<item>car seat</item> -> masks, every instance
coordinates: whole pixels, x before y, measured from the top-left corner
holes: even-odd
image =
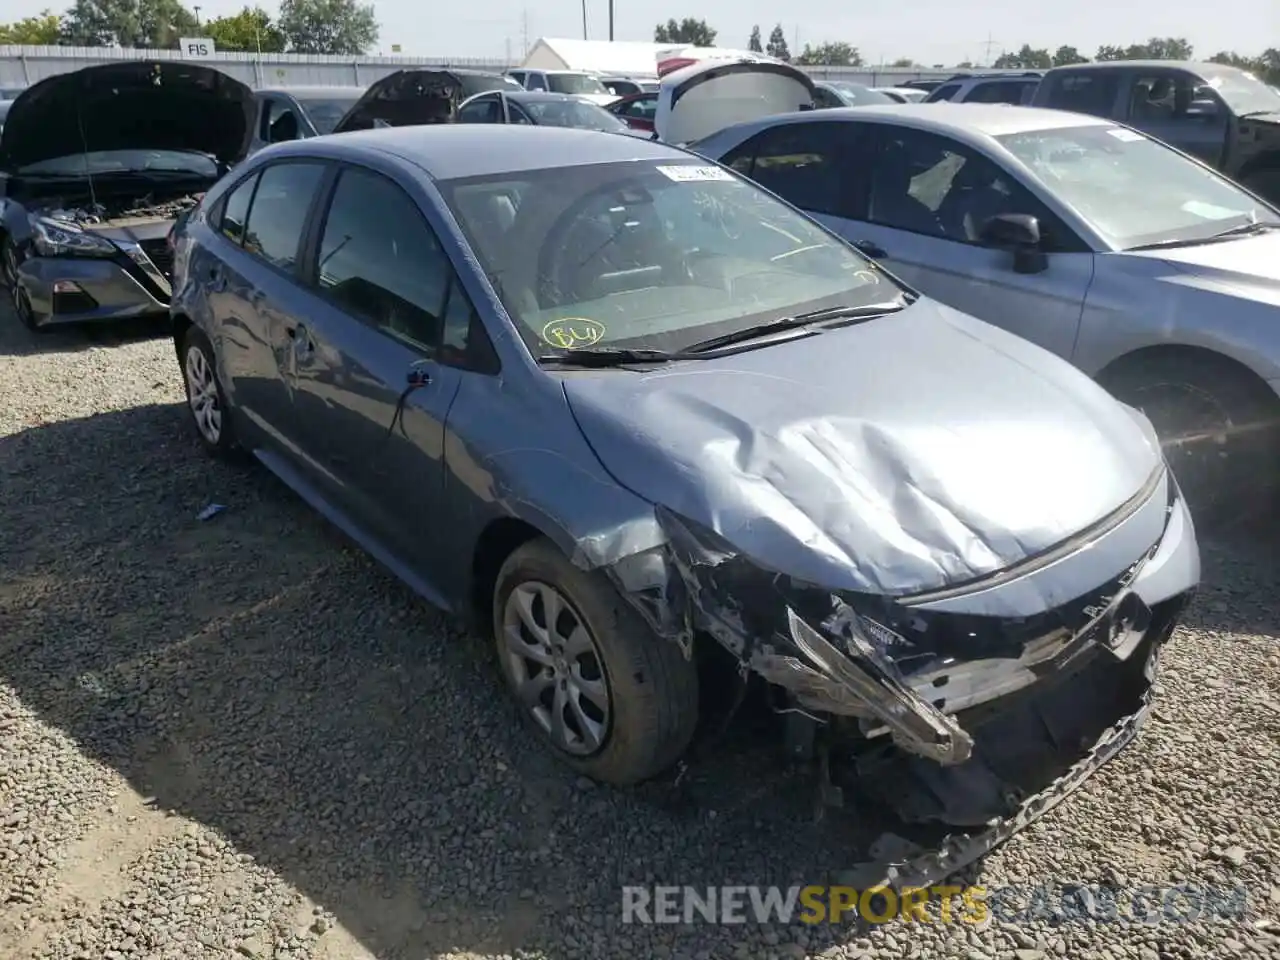
[[[941,233],[940,219],[926,205],[910,193],[913,177],[916,173],[909,150],[900,142],[892,141],[887,147],[882,161],[876,169],[870,204],[871,221],[891,227],[929,234]]]

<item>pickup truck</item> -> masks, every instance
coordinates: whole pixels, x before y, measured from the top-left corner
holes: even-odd
[[[1218,64],[1169,61],[1118,61],[1074,65],[1047,70],[1032,98],[1030,105],[1089,114],[1122,122],[1211,165],[1272,204],[1280,203],[1280,92],[1252,74],[1233,67]]]

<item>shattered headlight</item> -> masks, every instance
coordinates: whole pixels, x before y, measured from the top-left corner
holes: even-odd
[[[76,256],[105,257],[114,256],[119,249],[106,238],[84,231],[74,223],[35,216],[31,221],[35,249],[42,256]]]

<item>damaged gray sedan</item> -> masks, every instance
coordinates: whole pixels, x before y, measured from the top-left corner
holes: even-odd
[[[1133,736],[1146,711],[1158,653],[1197,583],[1200,563],[1191,522],[1147,420],[1046,350],[920,296],[821,226],[735,174],[663,143],[563,129],[443,124],[361,132],[267,148],[211,192],[177,233],[175,340],[199,437],[216,454],[249,451],[425,597],[492,633],[500,667],[529,725],[574,769],[604,781],[627,785],[660,774],[687,751],[700,715],[699,651],[713,651],[732,665],[716,682],[762,684],[800,742],[824,751],[832,776],[911,823],[986,827],[983,839],[939,855],[950,867],[1058,801]]]

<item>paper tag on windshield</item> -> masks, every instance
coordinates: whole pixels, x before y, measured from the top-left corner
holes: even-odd
[[[721,181],[733,181],[732,175],[722,168],[715,166],[678,165],[674,166],[658,166],[657,170],[672,180],[678,182]]]
[[[1123,142],[1134,142],[1144,140],[1143,136],[1135,131],[1121,128],[1113,128],[1106,131],[1111,136]]]

